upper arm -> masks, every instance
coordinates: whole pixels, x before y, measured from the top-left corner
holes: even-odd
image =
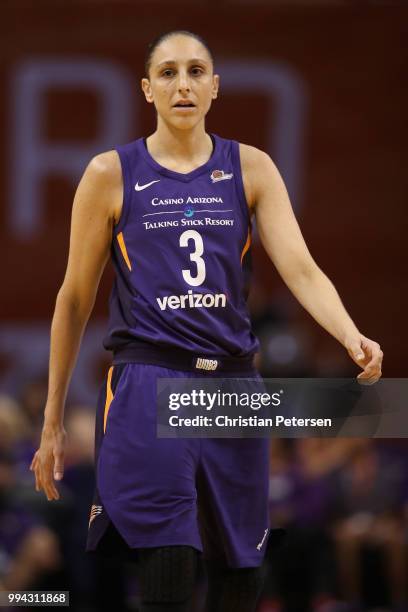
[[[112,237],[112,230],[120,208],[123,190],[121,169],[118,154],[114,151],[109,151],[94,157],[87,167],[80,181],[75,194],[72,211],[68,261],[64,280],[59,294],[66,296],[85,309],[92,308],[101,276],[109,256]]]
[[[292,280],[300,274],[306,274],[316,266],[314,261],[306,245],[292,208],[284,182],[276,166],[267,154],[253,147],[241,145],[241,153],[245,190],[248,195],[249,203],[255,214],[258,232],[263,246],[285,282]]]

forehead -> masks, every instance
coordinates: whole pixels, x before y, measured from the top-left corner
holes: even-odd
[[[206,62],[210,62],[211,59],[207,50],[203,44],[191,36],[179,35],[174,35],[163,41],[156,48],[151,59],[151,66],[156,65],[167,61],[176,62],[184,62],[193,59],[199,59]]]

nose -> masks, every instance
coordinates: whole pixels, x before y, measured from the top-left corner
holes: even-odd
[[[181,93],[189,92],[190,90],[190,83],[187,71],[183,70],[180,70],[178,76],[178,91]]]

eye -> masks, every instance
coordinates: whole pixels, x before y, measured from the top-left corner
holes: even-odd
[[[204,71],[201,67],[197,66],[194,66],[191,70],[192,74],[195,76],[199,76],[204,73]]]
[[[165,77],[170,77],[172,76],[174,71],[171,69],[166,69],[160,74]]]

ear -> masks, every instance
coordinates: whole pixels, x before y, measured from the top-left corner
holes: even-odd
[[[214,74],[213,77],[212,97],[214,99],[216,99],[218,95],[219,86],[220,78],[218,74]]]
[[[153,103],[153,96],[150,82],[148,78],[145,77],[141,79],[141,87],[144,93],[147,102],[149,103]]]

